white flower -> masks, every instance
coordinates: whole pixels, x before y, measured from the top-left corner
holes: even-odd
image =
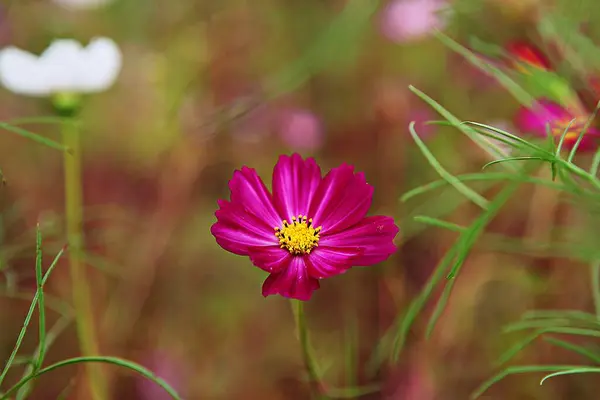
[[[59,39],[54,41],[39,57],[35,55],[15,47],[10,46],[0,51],[0,83],[9,90],[18,94],[41,97],[50,96],[61,93],[90,93],[104,91],[113,85],[120,71],[122,62],[122,55],[116,43],[108,38],[93,38],[87,47],[83,47],[80,43],[71,39]]]
[[[82,9],[82,10],[86,9],[90,9],[99,8],[104,6],[113,1],[114,0],[53,0],[53,2],[59,5],[68,9]]]

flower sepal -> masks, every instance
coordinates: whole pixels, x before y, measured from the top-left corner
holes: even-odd
[[[83,99],[81,95],[77,93],[71,92],[60,92],[51,97],[51,102],[53,107],[55,111],[59,116],[64,117],[72,117],[78,114],[81,108]]]

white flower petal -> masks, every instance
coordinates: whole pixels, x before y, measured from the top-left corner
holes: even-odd
[[[47,79],[46,75],[39,66],[37,56],[12,46],[0,51],[0,83],[9,90],[15,93],[20,94],[34,96],[48,96],[51,92],[51,82]]]
[[[116,43],[108,38],[94,38],[86,48],[75,40],[67,39],[59,39],[54,41],[39,57],[14,47],[10,47],[0,51],[0,82],[8,89],[16,93],[35,96],[47,96],[61,92],[84,93],[92,93],[106,90],[114,83],[120,71],[122,63],[122,55]]]
[[[55,3],[68,9],[92,9],[101,7],[106,5],[112,2],[112,0],[53,0]]]
[[[122,55],[120,50],[116,43],[108,38],[94,38],[84,51],[81,58],[83,64],[80,85],[80,90],[88,92],[94,92],[106,90],[113,85],[119,74],[122,64]]]
[[[52,42],[50,46],[43,52],[38,61],[41,70],[45,72],[53,93],[60,92],[81,92],[81,85],[79,76],[84,66],[82,59],[83,49],[80,43],[74,40],[68,39],[59,39]]]

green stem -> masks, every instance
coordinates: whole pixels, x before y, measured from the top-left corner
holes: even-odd
[[[292,308],[294,314],[297,333],[300,344],[304,364],[309,380],[309,386],[311,395],[311,399],[324,399],[328,398],[322,393],[323,388],[319,376],[317,364],[311,350],[306,319],[304,311],[304,302],[297,300],[291,300]]]
[[[592,293],[594,301],[594,306],[596,317],[600,322],[600,259],[592,263],[590,267],[591,269],[591,277]]]
[[[83,259],[83,206],[81,180],[81,154],[78,127],[73,121],[69,120],[63,124],[63,144],[72,151],[64,153],[65,205],[67,236],[73,303],[76,316],[75,320],[80,347],[83,357],[99,356],[99,347],[94,326],[93,308],[91,302],[91,291],[86,278],[85,265]],[[107,399],[107,389],[105,379],[98,365],[89,364],[87,370],[87,377],[92,400],[102,400]]]
[[[42,255],[43,257],[41,230],[40,231],[39,222],[36,229],[36,280],[38,296],[39,331],[39,345],[40,351],[37,360],[35,360],[35,370],[37,371],[41,368],[45,354],[46,348],[46,329],[45,306],[45,301],[43,289]]]
[[[32,301],[24,322],[19,334],[15,345],[0,375],[0,385],[2,384],[9,371],[15,360],[26,333],[28,327],[36,307],[37,302],[39,293],[36,291],[35,295]]]
[[[10,400],[10,396],[29,381],[54,370],[67,366],[82,363],[92,363],[96,364],[100,363],[116,365],[133,371],[150,380],[159,386],[169,394],[173,400],[182,400],[175,390],[163,379],[158,377],[151,371],[140,365],[133,362],[115,357],[107,356],[97,356],[93,357],[77,357],[64,360],[51,365],[40,370],[36,373],[29,376],[23,379],[10,388],[6,393],[0,394],[0,400]]]

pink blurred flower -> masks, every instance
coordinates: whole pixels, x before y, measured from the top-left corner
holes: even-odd
[[[517,127],[525,133],[529,133],[542,137],[546,137],[549,131],[558,143],[558,141],[569,124],[574,120],[565,136],[563,147],[570,150],[578,138],[588,120],[589,116],[577,114],[571,112],[562,106],[547,99],[541,99],[531,108],[522,107],[517,114],[515,118],[515,123]],[[584,135],[578,147],[578,151],[587,151],[594,150],[597,146],[597,141],[600,136],[600,132],[597,128],[590,126]]]
[[[299,109],[291,109],[283,112],[278,123],[277,131],[284,143],[295,150],[316,150],[323,144],[323,131],[321,122],[317,116],[309,110]]]
[[[218,200],[219,209],[216,213],[217,221],[210,229],[220,247],[235,254],[249,256],[252,263],[270,274],[263,284],[262,292],[264,296],[279,294],[284,297],[307,301],[311,298],[313,292],[320,287],[319,280],[344,273],[353,266],[369,266],[386,260],[396,249],[393,240],[399,231],[392,218],[384,216],[365,217],[372,203],[373,187],[366,183],[364,173],[355,173],[353,166],[344,164],[322,177],[320,168],[312,157],[304,160],[298,153],[291,156],[282,155],[274,168],[271,194],[253,168],[244,167],[235,172],[230,183],[231,201]]]
[[[388,387],[384,387],[385,398],[391,400],[432,400],[436,398],[435,381],[432,368],[427,358],[420,354],[410,357],[410,364],[404,367],[396,366],[391,372],[390,376],[385,384]],[[423,349],[419,345],[417,348]]]
[[[435,115],[432,111],[427,108],[416,108],[418,109],[411,110],[409,114],[409,123],[413,121],[416,123],[414,128],[417,133],[422,140],[426,140],[431,138],[434,134],[437,128],[435,124],[427,123],[435,120]]]
[[[77,10],[86,10],[91,9],[100,8],[107,5],[114,0],[53,0],[53,2],[59,5],[68,9]]]
[[[405,391],[402,398],[406,399],[433,400],[436,394],[432,380],[433,380],[428,371],[421,367],[416,367],[409,372],[408,378],[406,384]]]
[[[182,382],[182,368],[175,362],[174,358],[165,353],[159,352],[155,352],[147,361],[147,366],[157,376],[165,381],[177,391]],[[139,378],[138,383],[138,390],[142,400],[170,400],[172,398],[165,390],[155,383],[148,379],[144,378]]]
[[[405,42],[414,40],[418,40],[426,36],[435,29],[443,29],[446,25],[446,19],[439,13],[447,6],[444,0],[392,0],[384,9],[381,16],[380,27],[383,35],[393,42]]]

